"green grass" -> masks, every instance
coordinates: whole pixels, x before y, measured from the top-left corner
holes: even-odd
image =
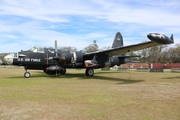
[[[107,120],[111,119],[116,120],[122,119],[123,120],[145,120],[158,119],[167,120],[171,119],[176,120],[180,120],[180,74],[168,72],[160,73],[141,72],[131,71],[105,71],[95,70],[95,75],[92,77],[86,77],[83,70],[68,69],[66,75],[48,75],[40,71],[30,71],[32,76],[27,79],[23,77],[24,71],[22,68],[0,68],[0,119],[6,120],[13,119],[27,119],[32,120],[47,119],[60,120],[58,119],[87,120]]]

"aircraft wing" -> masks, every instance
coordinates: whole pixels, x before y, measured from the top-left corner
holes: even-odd
[[[172,37],[173,35],[171,36],[172,38],[170,38],[162,34],[159,35],[163,35],[163,37],[161,36],[153,35],[155,34],[151,33],[149,35],[148,33],[148,38],[152,41],[142,42],[144,43],[135,44],[126,46],[116,47],[118,48],[113,48],[106,50],[98,51],[90,53],[87,53],[83,56],[89,56],[97,54],[105,53],[108,54],[109,57],[112,56],[121,54],[133,51],[135,51],[147,48],[154,46],[161,45],[165,45],[169,44],[174,43],[173,37]]]

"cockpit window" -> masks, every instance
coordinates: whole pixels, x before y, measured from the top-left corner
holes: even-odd
[[[35,53],[44,53],[44,48],[35,46],[36,47],[34,47],[29,50]]]

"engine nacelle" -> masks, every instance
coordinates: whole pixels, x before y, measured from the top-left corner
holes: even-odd
[[[59,73],[64,69],[62,67],[58,66],[50,66],[45,69],[44,70],[45,73],[48,74],[53,74],[51,75]]]
[[[118,65],[119,67],[119,65],[124,63],[124,58],[120,58],[116,56],[112,56],[114,57],[109,57],[109,61],[108,61],[110,64],[109,68],[110,67],[114,67],[112,66]]]
[[[59,59],[59,61],[57,61],[61,64],[65,64],[63,63],[68,64],[75,63],[79,63],[83,61],[83,53],[81,52],[74,52],[66,51],[62,51],[58,53]]]

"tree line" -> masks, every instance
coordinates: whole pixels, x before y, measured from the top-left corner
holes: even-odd
[[[145,63],[143,62],[150,63],[180,63],[180,44],[177,44],[173,47],[169,47],[168,45],[164,45],[156,46],[140,50],[136,52],[135,53],[141,56],[139,59],[139,61]]]

